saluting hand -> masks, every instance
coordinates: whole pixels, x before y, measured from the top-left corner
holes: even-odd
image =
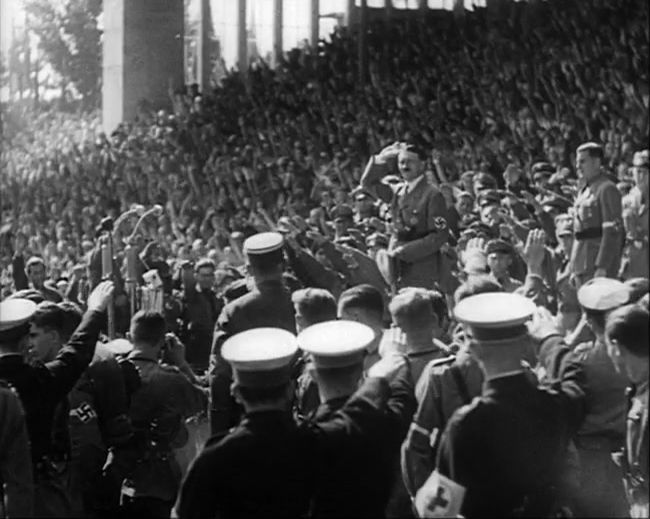
[[[87,301],[87,305],[88,311],[96,310],[101,312],[105,311],[112,298],[114,290],[114,283],[111,281],[103,281],[96,286],[90,294]]]

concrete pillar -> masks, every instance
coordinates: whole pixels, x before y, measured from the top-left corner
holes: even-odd
[[[359,68],[358,73],[359,81],[362,86],[366,84],[368,73],[368,59],[367,36],[368,14],[367,0],[361,0],[359,16],[358,61],[358,66]]]
[[[119,123],[134,118],[139,102],[145,100],[154,108],[171,108],[171,103],[168,93],[169,86],[179,88],[184,84],[183,61],[184,25],[183,0],[103,0],[104,20],[103,49],[102,121],[105,132],[112,132]]]
[[[207,91],[210,86],[211,58],[210,53],[209,28],[211,23],[210,16],[210,11],[209,0],[200,0],[200,20],[198,32],[197,65],[197,80],[201,92]]]
[[[355,23],[355,0],[347,0],[346,7],[345,15],[344,24],[349,27]]]
[[[392,19],[394,14],[394,10],[393,1],[391,0],[385,0],[385,7],[384,9],[385,17],[389,23]]]
[[[310,44],[313,48],[317,48],[319,39],[319,29],[320,11],[319,0],[310,0]]]
[[[273,11],[273,66],[277,66],[281,60],[283,52],[283,0],[274,0]]]
[[[238,38],[237,59],[238,69],[246,75],[248,67],[248,50],[247,39],[246,16],[247,0],[238,0],[238,17],[237,22]]]

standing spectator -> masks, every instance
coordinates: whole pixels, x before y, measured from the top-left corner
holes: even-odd
[[[626,235],[626,240],[622,272],[622,276],[626,279],[637,277],[650,277],[650,243],[650,234],[649,194],[650,186],[649,179],[650,153],[647,149],[634,154],[632,167],[635,186],[623,201],[623,219]]]
[[[208,367],[214,327],[216,322],[223,307],[223,302],[218,298],[213,289],[215,281],[215,265],[211,260],[204,258],[196,263],[194,267],[194,285],[189,280],[184,284],[181,319],[183,323],[183,329],[181,333],[181,338],[186,347],[187,361],[196,373],[203,373]]]
[[[448,241],[448,230],[445,218],[447,213],[445,200],[439,190],[428,182],[424,174],[425,170],[424,163],[425,156],[421,149],[411,144],[397,143],[383,149],[378,155],[372,157],[361,180],[361,188],[392,204],[391,208],[393,232],[388,251],[395,263],[395,283],[398,288],[410,286],[429,288],[433,288],[436,282],[446,282],[440,275],[446,270],[442,263],[447,260],[441,249]],[[404,182],[393,188],[381,183],[381,178],[387,173],[387,162],[396,161]]]
[[[45,300],[57,303],[62,301],[62,297],[57,291],[45,286],[46,276],[46,266],[44,260],[39,257],[32,257],[28,260],[26,265],[23,264],[24,260],[22,255],[15,255],[12,262],[12,266],[14,274],[14,280],[16,289],[31,288],[41,293]],[[20,280],[20,272],[25,272],[28,284],[23,286]]]
[[[621,196],[614,182],[610,180],[603,168],[603,148],[598,144],[589,142],[577,147],[576,169],[580,178],[584,184],[574,203],[574,243],[571,258],[571,266],[574,278],[578,287],[593,277],[615,277],[618,273],[622,248],[622,217]]]

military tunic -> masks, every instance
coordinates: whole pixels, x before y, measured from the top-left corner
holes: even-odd
[[[279,327],[295,334],[295,312],[289,291],[281,281],[263,283],[251,292],[240,297],[225,306],[215,326],[210,363],[210,391],[211,399],[210,408],[212,435],[226,431],[237,424],[240,413],[230,393],[232,374],[230,366],[221,356],[221,347],[227,338],[244,331],[259,327]]]
[[[596,269],[604,269],[607,277],[615,278],[618,273],[623,244],[622,210],[620,193],[613,182],[605,175],[600,175],[582,188],[577,197],[574,204],[574,222],[573,227],[575,239],[573,246],[570,263],[572,272],[580,286],[593,277]]]
[[[207,397],[201,389],[195,386],[174,366],[166,365],[141,356],[135,351],[127,357],[136,366],[140,380],[140,386],[131,396],[130,416],[134,431],[134,440],[139,447],[140,457],[133,472],[129,477],[123,493],[137,503],[138,499],[157,503],[155,510],[164,510],[169,513],[179,488],[181,477],[181,470],[172,450],[185,444],[188,437],[185,425],[185,419],[205,411],[207,404]],[[136,506],[135,510],[142,510]]]
[[[622,277],[626,279],[638,277],[650,278],[650,258],[649,251],[650,221],[649,206],[647,201],[644,202],[640,189],[636,186],[625,198],[623,202],[623,223],[625,228],[626,240],[623,260]]]
[[[583,367],[586,404],[586,412],[585,419],[578,432],[575,440],[578,453],[580,467],[579,488],[577,492],[575,504],[575,513],[580,516],[619,517],[627,512],[620,472],[611,457],[611,453],[617,450],[624,440],[626,405],[625,390],[629,382],[626,377],[616,371],[607,353],[605,344],[598,340],[579,344],[575,350],[576,359]]]

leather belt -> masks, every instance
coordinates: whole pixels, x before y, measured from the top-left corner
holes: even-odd
[[[589,228],[578,231],[575,231],[574,235],[576,240],[580,241],[590,239],[598,238],[602,237],[602,227],[592,227],[594,228]]]

